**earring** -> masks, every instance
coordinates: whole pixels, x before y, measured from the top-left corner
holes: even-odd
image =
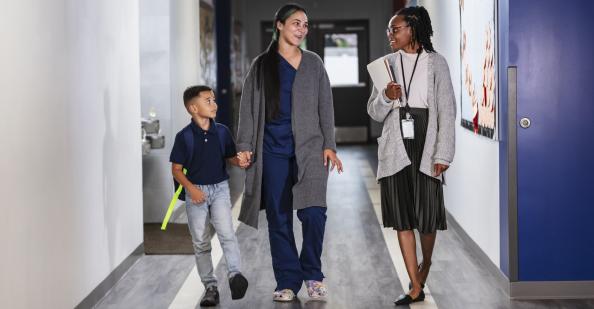
[[[273,28],[273,32],[272,39],[274,40],[278,40],[279,36],[279,30],[275,24]]]

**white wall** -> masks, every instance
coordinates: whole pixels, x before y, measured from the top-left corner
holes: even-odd
[[[444,189],[446,207],[468,234],[481,248],[488,255],[495,265],[500,266],[500,259],[499,188],[499,143],[477,135],[460,126],[460,105],[458,109],[456,132],[456,153],[454,161],[446,176],[447,185]],[[418,5],[422,5],[429,11],[434,32],[433,43],[436,50],[445,56],[448,62],[458,104],[460,104],[461,79],[460,66],[460,27],[459,0],[418,0]]]
[[[141,108],[143,117],[148,117],[149,109],[154,108],[157,114],[162,132],[165,137],[165,149],[152,149],[149,154],[143,156],[143,199],[144,203],[143,212],[144,222],[160,222],[163,218],[172,193],[173,184],[171,178],[170,166],[168,163],[174,137],[172,126],[171,106],[170,59],[171,55],[170,44],[170,1],[156,0],[141,0],[140,5],[140,14],[139,18],[140,30],[140,84]]]
[[[171,88],[171,104],[172,126],[173,131],[175,134],[189,123],[191,117],[188,113],[183,104],[183,92],[189,86],[195,85],[204,82],[200,76],[200,65],[199,61],[200,43],[199,0],[187,0],[183,1],[175,0],[170,1],[171,18],[170,22],[171,36],[170,46],[171,50],[170,68]]]
[[[140,126],[138,15],[138,1],[57,0],[53,1],[19,0],[0,4],[0,99],[0,178],[0,199],[2,222],[0,226],[0,308],[72,308],[91,292],[104,278],[142,243],[142,214]]]
[[[158,0],[141,0],[140,5],[140,58],[142,115],[147,117],[151,106],[155,109],[166,141],[164,149],[154,149],[143,157],[143,172],[144,222],[151,223],[162,221],[173,193],[173,185],[169,158],[176,133],[189,123],[190,116],[183,105],[183,91],[189,86],[203,82],[200,77],[199,48],[200,29],[199,25],[199,0],[172,0],[168,1]]]

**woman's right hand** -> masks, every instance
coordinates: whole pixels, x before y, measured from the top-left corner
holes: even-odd
[[[385,90],[385,95],[391,100],[396,100],[401,98],[402,94],[402,90],[400,85],[394,82],[389,82]]]

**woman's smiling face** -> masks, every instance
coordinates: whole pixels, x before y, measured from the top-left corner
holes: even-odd
[[[306,36],[308,32],[308,22],[307,15],[302,11],[296,11],[287,18],[284,23],[278,21],[276,25],[279,32],[279,38],[290,44],[294,46],[298,46],[302,43]]]
[[[410,27],[402,15],[398,15],[393,17],[390,21],[388,25],[387,32],[387,36],[389,40],[391,48],[395,51],[402,49],[410,44],[412,37],[412,33]]]

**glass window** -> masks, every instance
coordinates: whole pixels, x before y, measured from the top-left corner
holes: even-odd
[[[357,34],[353,33],[347,34],[325,34],[324,55],[324,61],[331,85],[333,86],[352,85],[359,83],[358,47],[357,44]]]

